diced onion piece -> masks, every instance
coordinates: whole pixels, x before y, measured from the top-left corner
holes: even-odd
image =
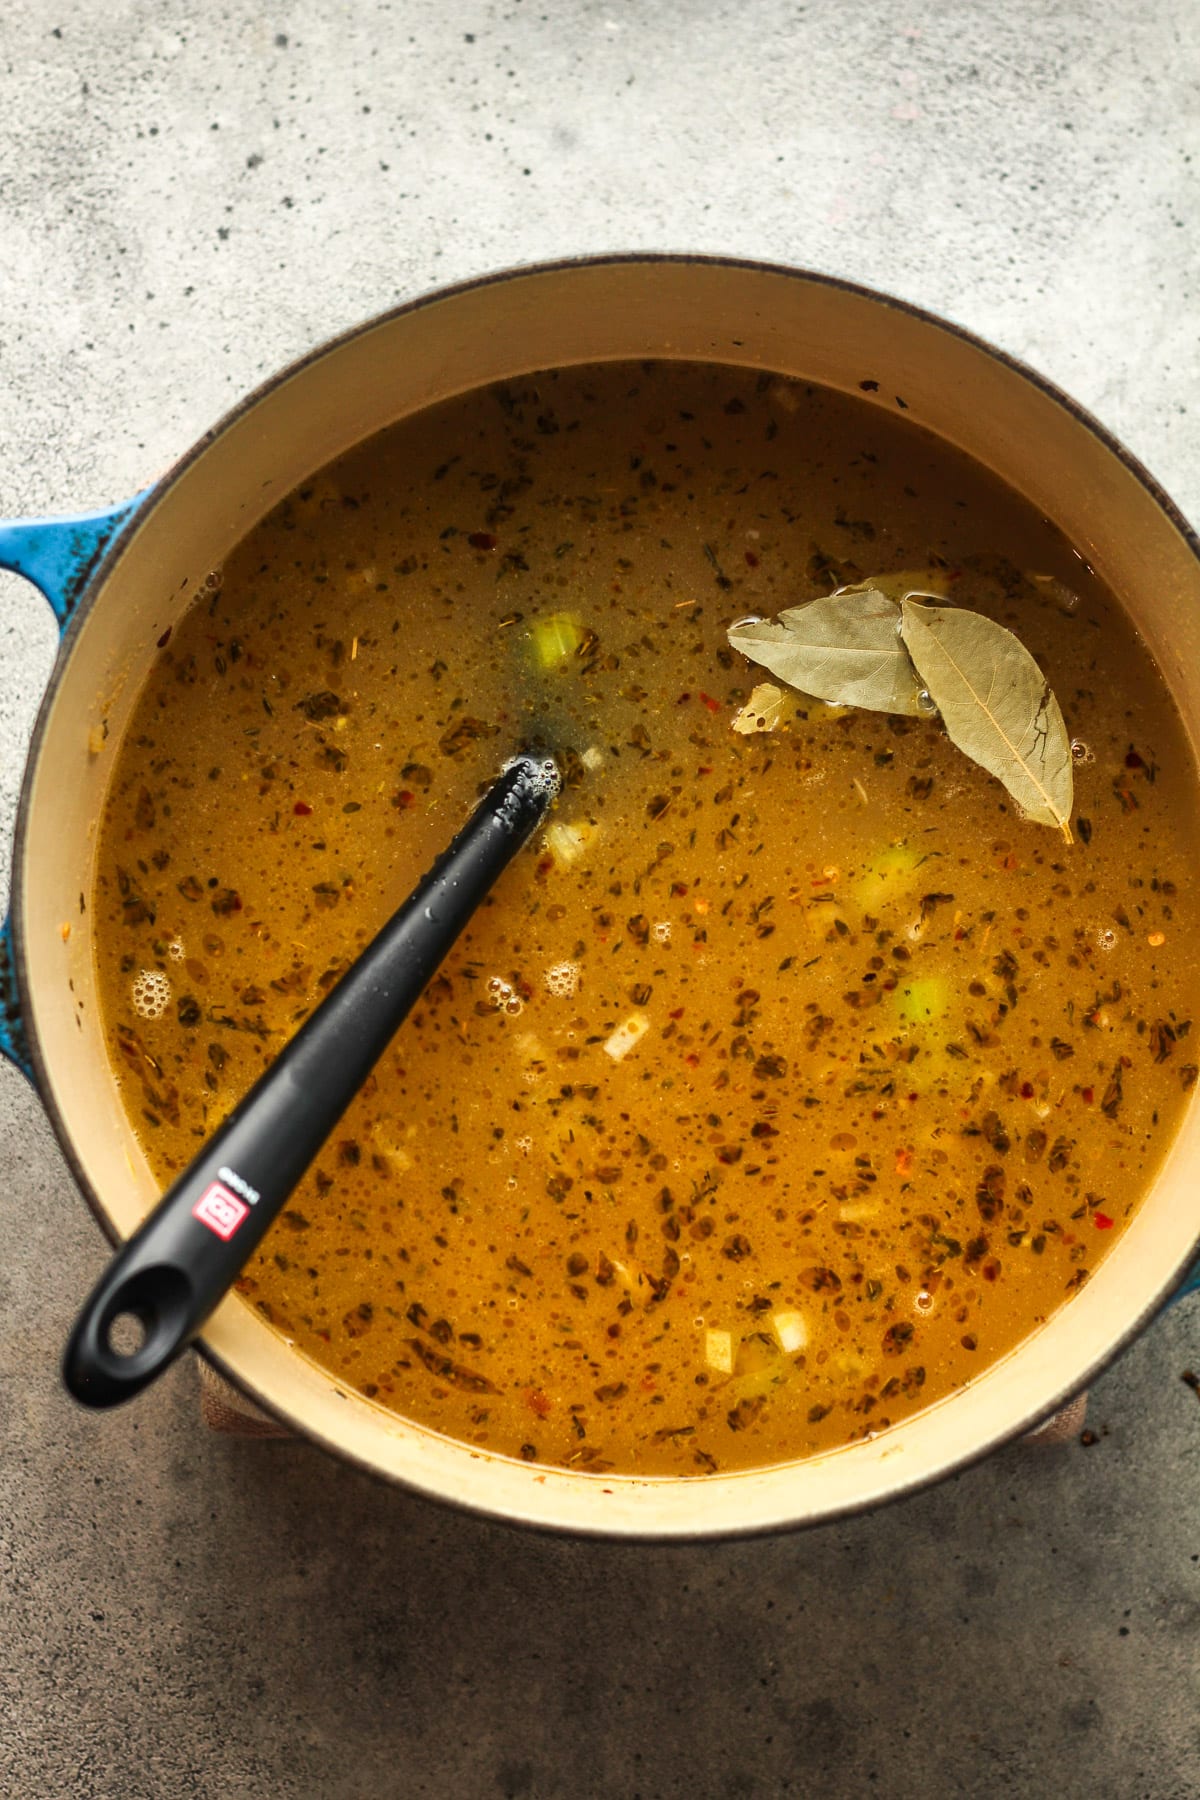
[[[591,774],[597,772],[604,764],[604,754],[598,746],[591,745],[581,753],[581,761]]]
[[[783,1351],[790,1354],[805,1348],[808,1340],[808,1329],[804,1315],[796,1311],[782,1311],[774,1314],[772,1320],[773,1329]]]
[[[377,1124],[372,1131],[372,1139],[392,1166],[393,1172],[404,1173],[413,1166],[413,1157],[397,1141],[397,1135],[394,1130],[383,1124]]]
[[[612,1267],[624,1291],[624,1296],[634,1306],[647,1306],[655,1296],[656,1291],[644,1267],[635,1261],[612,1258]]]
[[[736,1391],[740,1398],[750,1399],[771,1394],[787,1382],[793,1373],[793,1365],[777,1353],[771,1361],[761,1368],[743,1376],[735,1375]]]
[[[705,1360],[708,1367],[720,1373],[732,1374],[734,1367],[734,1341],[732,1332],[722,1330],[708,1329],[705,1334]]]
[[[598,834],[598,828],[585,820],[572,823],[555,821],[548,826],[545,836],[546,845],[560,867],[569,867],[581,857],[588,844]]]
[[[912,977],[902,982],[895,992],[893,1004],[902,1024],[908,1027],[922,1027],[944,1019],[950,1004],[952,991],[949,978],[938,975]]]
[[[836,901],[815,902],[805,907],[802,919],[809,936],[819,941],[834,941],[833,934],[838,932],[839,924],[849,927],[842,909]]]
[[[530,634],[536,660],[540,668],[546,671],[558,670],[575,652],[583,641],[584,635],[580,622],[574,615],[559,613],[540,619],[533,624]]]
[[[885,847],[865,869],[854,885],[854,899],[865,914],[873,914],[896,897],[903,897],[914,892],[921,878],[918,873],[926,854],[916,845],[905,841]]]
[[[839,1216],[842,1221],[849,1222],[860,1222],[875,1217],[880,1211],[880,1203],[875,1201],[861,1201],[859,1202],[848,1202],[839,1206]]]
[[[603,1046],[604,1051],[615,1061],[623,1059],[640,1041],[649,1029],[649,1020],[644,1014],[634,1013],[629,1016],[612,1034]]]

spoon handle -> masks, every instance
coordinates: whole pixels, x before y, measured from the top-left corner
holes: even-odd
[[[85,1304],[68,1340],[62,1369],[66,1386],[76,1399],[92,1407],[109,1407],[134,1396],[167,1367],[223,1297],[481,901],[540,821],[559,786],[554,764],[522,755],[508,765],[434,867],[278,1056],[133,1236],[119,1249]],[[112,1343],[113,1323],[131,1314],[143,1334],[138,1347],[124,1352]]]

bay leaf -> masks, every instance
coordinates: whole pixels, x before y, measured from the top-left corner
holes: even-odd
[[[1059,829],[1068,843],[1072,841],[1069,823],[1073,805],[1073,765],[1069,738],[1060,707],[1035,659],[1009,630],[983,615],[951,607],[928,606],[907,598],[902,605],[902,637],[922,682],[938,709],[951,742],[1003,783],[1027,818]]]
[[[731,646],[801,692],[829,703],[918,716],[924,712],[918,700],[920,685],[900,634],[901,608],[874,585],[845,589],[779,613],[775,619],[736,624],[728,629]]]
[[[881,575],[873,574],[868,585],[899,603],[909,596],[936,600],[949,598],[953,585],[948,570],[927,568],[903,570]]]
[[[739,710],[732,722],[732,727],[735,732],[745,735],[774,731],[780,723],[787,700],[784,690],[772,683],[762,683],[755,686],[747,701]]]

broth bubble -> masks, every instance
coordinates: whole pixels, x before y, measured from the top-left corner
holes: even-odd
[[[1070,748],[1073,761],[1077,764],[1093,764],[1096,760],[1095,752],[1082,740],[1077,738],[1071,741]]]
[[[166,974],[158,970],[143,970],[134,979],[131,986],[131,998],[134,1009],[141,1018],[158,1019],[166,1009],[171,997],[171,983]]]
[[[544,973],[544,984],[547,990],[553,997],[564,998],[573,996],[578,989],[580,972],[578,964],[565,960],[550,966]]]

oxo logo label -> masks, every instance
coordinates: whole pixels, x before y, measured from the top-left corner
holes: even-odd
[[[192,1207],[192,1216],[211,1230],[222,1240],[230,1239],[249,1212],[249,1207],[239,1198],[220,1182],[212,1182]]]

